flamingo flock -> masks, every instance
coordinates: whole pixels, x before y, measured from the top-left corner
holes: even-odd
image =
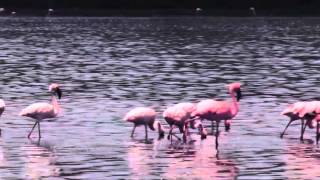
[[[216,148],[218,148],[219,125],[220,121],[224,120],[225,128],[228,131],[231,125],[231,121],[237,114],[239,110],[239,106],[238,101],[242,98],[241,91],[241,84],[237,82],[236,83],[232,83],[226,86],[228,90],[231,97],[231,102],[225,101],[218,101],[211,99],[203,100],[196,104],[187,102],[183,103],[179,103],[173,106],[168,107],[163,113],[163,117],[170,127],[168,135],[168,139],[172,139],[173,133],[172,131],[176,126],[183,135],[183,142],[187,142],[188,130],[189,125],[192,129],[198,128],[201,138],[201,139],[205,139],[207,135],[207,132],[203,126],[201,121],[206,120],[211,121],[212,131],[213,133],[213,122],[217,123],[216,124]],[[136,108],[131,111],[125,116],[125,120],[129,121],[134,123],[134,130],[136,126],[136,124],[143,122],[147,128],[149,121],[142,121],[142,119],[155,119],[155,110],[151,110],[150,108]],[[152,111],[152,118],[149,117]]]
[[[241,88],[241,84],[237,82],[226,85],[232,101],[220,101],[212,99],[205,99],[197,103],[183,102],[167,107],[162,114],[163,118],[169,126],[168,139],[172,141],[174,135],[178,140],[182,140],[173,132],[176,127],[182,135],[183,142],[186,143],[189,135],[189,128],[198,129],[201,139],[202,140],[207,138],[207,132],[203,124],[203,120],[211,121],[211,129],[212,133],[215,137],[216,148],[218,148],[219,126],[220,122],[224,121],[225,130],[229,132],[232,120],[239,112],[239,102],[242,97]],[[320,101],[301,101],[290,105],[279,114],[287,116],[290,118],[288,123],[280,135],[281,139],[292,122],[300,120],[301,122],[300,140],[302,141],[304,133],[307,127],[311,129],[316,128],[316,143],[318,144],[320,137]],[[60,106],[58,101],[62,96],[62,92],[59,84],[54,83],[49,85],[49,91],[51,94],[51,103],[34,103],[23,109],[19,114],[21,116],[28,117],[34,120],[35,122],[27,137],[30,138],[35,127],[38,126],[38,138],[41,138],[40,122],[41,122],[45,119],[56,118],[60,111]],[[145,126],[145,139],[148,140],[148,129],[154,131],[158,131],[159,138],[163,138],[165,133],[165,129],[158,119],[156,121],[157,113],[153,108],[145,107],[137,107],[127,113],[124,118],[125,121],[130,122],[134,124],[131,134],[133,138],[136,128],[139,126]],[[0,117],[3,113],[6,107],[4,100],[0,99]],[[215,135],[214,133],[214,123],[215,125]]]
[[[218,138],[219,136],[219,125],[221,121],[224,121],[225,130],[229,132],[231,125],[232,119],[239,113],[239,102],[242,97],[241,88],[241,83],[237,82],[226,85],[232,101],[219,101],[212,99],[206,99],[196,103],[188,103],[188,102],[176,104],[165,109],[163,113],[163,118],[169,126],[168,137],[169,141],[174,135],[178,140],[182,140],[173,133],[174,128],[178,128],[179,132],[183,134],[182,138],[185,143],[189,134],[188,128],[198,129],[202,139],[206,139],[207,133],[202,122],[206,120],[211,122],[211,130],[215,137],[216,148],[218,148],[219,142]],[[280,135],[281,139],[284,136],[285,132],[292,122],[297,120],[301,120],[301,128],[300,139],[303,140],[303,135],[307,126],[310,128],[317,126],[316,139],[317,145],[320,138],[320,101],[312,101],[308,102],[297,102],[288,106],[281,114],[289,117],[290,118],[289,122],[282,133]],[[154,121],[156,114],[156,110],[149,108],[136,108],[131,111],[125,116],[125,120],[134,123],[134,128],[131,137],[133,137],[133,133],[137,124],[144,124],[146,128],[152,122]],[[163,137],[164,130],[162,126],[157,122],[161,128],[161,134]],[[150,112],[152,112],[152,118],[150,118]],[[214,123],[215,125],[215,135],[214,132]],[[146,119],[152,119],[147,122]]]

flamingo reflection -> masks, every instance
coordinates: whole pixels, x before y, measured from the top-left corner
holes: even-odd
[[[179,177],[181,179],[235,179],[238,175],[239,171],[235,163],[231,160],[227,159],[223,159],[222,155],[216,156],[217,153],[211,148],[214,144],[213,138],[215,137],[210,136],[208,141],[193,141],[181,151],[177,151],[178,148],[176,147],[170,152],[168,152],[169,156],[168,158],[169,160],[167,169],[165,169],[164,179],[174,179]]]
[[[25,152],[25,158],[26,156],[25,165],[25,174],[27,179],[41,179],[51,177],[58,177],[59,175],[60,169],[55,165],[56,157],[53,152],[52,149],[51,145],[44,142],[43,143],[39,141],[31,141],[31,144],[27,144],[26,146],[22,147],[22,152]]]
[[[282,156],[283,160],[284,161],[286,165],[284,166],[285,170],[285,174],[288,178],[289,179],[294,177],[296,179],[319,179],[320,177],[320,162],[319,149],[315,149],[315,148],[312,144],[311,140],[309,144],[290,144],[290,145],[287,150]]]
[[[128,166],[130,170],[132,177],[131,175],[130,179],[143,179],[147,177],[150,177],[152,173],[152,166],[149,165],[157,162],[157,158],[155,158],[157,154],[157,149],[161,141],[157,140],[154,140],[147,144],[145,141],[138,142],[140,141],[133,142],[129,145],[128,150],[127,156],[128,160]]]
[[[7,160],[5,156],[6,153],[4,148],[4,144],[1,138],[0,141],[0,168],[8,166],[8,164]]]

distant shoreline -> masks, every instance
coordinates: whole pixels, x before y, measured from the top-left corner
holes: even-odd
[[[205,9],[201,10],[193,9],[150,9],[152,10],[141,9],[79,9],[75,8],[71,9],[54,9],[49,14],[48,9],[20,9],[10,8],[0,13],[0,17],[5,16],[44,16],[49,16],[47,15],[60,17],[71,16],[97,17],[120,16],[135,16],[139,17],[160,16],[211,16],[242,17],[254,17],[255,15],[248,9],[238,9],[234,10],[226,9]],[[256,10],[256,16],[264,16],[271,17],[275,16],[304,17],[309,17],[313,16],[316,17],[320,16],[320,12],[316,9],[273,9],[271,10]]]

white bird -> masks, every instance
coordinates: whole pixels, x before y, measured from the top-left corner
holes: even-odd
[[[60,107],[58,102],[55,96],[57,95],[60,100],[62,93],[59,85],[55,83],[54,83],[49,86],[49,92],[51,92],[52,96],[51,100],[51,104],[47,103],[35,103],[30,105],[22,110],[19,115],[22,116],[31,117],[29,118],[35,119],[35,123],[32,129],[28,135],[29,139],[36,125],[38,124],[38,130],[39,138],[41,138],[40,125],[40,121],[44,119],[53,118],[57,116],[60,111]]]

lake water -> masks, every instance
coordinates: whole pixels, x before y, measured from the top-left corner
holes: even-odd
[[[41,18],[1,17],[0,22],[0,97],[6,101],[8,107],[0,119],[1,134],[0,141],[0,179],[177,179],[313,179],[320,178],[320,149],[315,143],[315,129],[307,129],[304,142],[299,141],[300,123],[296,123],[289,128],[284,138],[278,138],[289,119],[279,114],[290,103],[302,100],[319,100],[320,37],[320,18],[218,18],[206,17],[98,18]],[[232,122],[231,132],[226,132],[221,128],[219,152],[215,149],[213,135],[202,141],[196,133],[191,134],[193,140],[184,145],[175,140],[172,144],[167,139],[157,140],[157,133],[149,131],[150,142],[144,142],[144,127],[137,128],[135,138],[130,138],[132,124],[125,122],[122,117],[131,109],[140,106],[151,106],[157,110],[159,120],[167,128],[165,121],[160,117],[167,106],[180,102],[195,102],[208,98],[231,100],[224,85],[238,80],[242,85],[243,98],[240,102],[240,111]],[[17,116],[21,109],[34,102],[49,101],[48,84],[54,82],[60,83],[64,95],[60,102],[64,112],[59,117],[42,123],[42,139],[37,141],[37,132],[30,141],[26,136],[34,123],[27,118]],[[210,123],[205,121],[206,126],[210,127]]]

